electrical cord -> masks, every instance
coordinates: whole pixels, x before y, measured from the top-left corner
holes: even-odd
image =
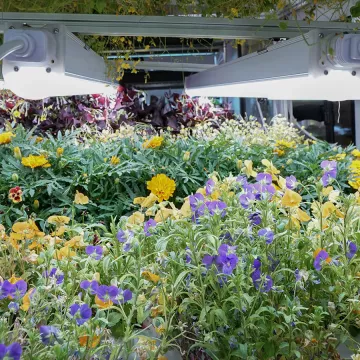
[[[24,47],[25,43],[23,41],[19,40],[13,40],[8,42],[7,42],[0,46],[0,61],[12,53]]]

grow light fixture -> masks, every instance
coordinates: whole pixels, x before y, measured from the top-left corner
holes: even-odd
[[[115,93],[118,86],[106,77],[106,67],[104,59],[90,49],[74,35],[68,31],[64,25],[53,25],[40,28],[24,28],[7,30],[4,35],[4,43],[0,48],[0,58],[4,58],[2,69],[5,87],[21,97],[34,100],[54,96],[64,96],[103,93]]]
[[[318,30],[314,30],[304,35],[281,42],[264,50],[187,77],[185,83],[186,93],[191,96],[238,97],[246,97],[265,98],[277,100],[327,100],[331,101],[354,100],[360,99],[360,34],[342,34],[328,33]]]

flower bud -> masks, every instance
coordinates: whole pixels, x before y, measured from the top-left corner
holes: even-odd
[[[286,163],[288,165],[292,164],[293,162],[293,160],[292,159],[288,159]]]
[[[115,184],[119,184],[120,182],[120,178],[117,178],[114,180]]]
[[[243,164],[242,160],[238,160],[236,165],[238,170],[241,171],[242,167],[242,162]]]
[[[189,160],[190,158],[190,152],[188,151],[186,151],[183,156],[183,161],[185,161],[185,162]]]
[[[23,157],[22,156],[21,151],[19,147],[15,147],[13,151],[14,151],[14,157],[19,160]]]
[[[95,274],[94,272],[93,279],[93,280],[97,280],[95,281],[100,282],[100,273],[96,272]]]
[[[18,174],[14,173],[13,175],[12,173],[12,180],[16,182],[17,180],[18,182],[19,178]]]
[[[58,149],[57,147],[56,153],[57,157],[61,157],[64,152],[64,149],[60,147]]]
[[[38,200],[34,200],[33,205],[34,209],[38,209],[40,204],[39,205],[39,201]]]

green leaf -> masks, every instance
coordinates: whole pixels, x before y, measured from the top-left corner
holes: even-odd
[[[288,24],[285,22],[280,22],[279,24],[279,28],[282,30],[286,30],[288,28]]]
[[[352,17],[359,17],[360,15],[360,1],[358,1],[354,6],[350,8],[350,13]]]
[[[121,314],[117,312],[113,312],[109,314],[108,319],[108,326],[111,327],[115,325],[119,322],[121,318]]]

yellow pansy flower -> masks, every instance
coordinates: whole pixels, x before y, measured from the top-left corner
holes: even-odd
[[[289,189],[288,188],[285,192],[284,196],[282,197],[281,204],[286,207],[297,207],[300,205],[302,198],[299,194]]]
[[[74,202],[76,204],[81,205],[85,205],[89,203],[89,198],[82,193],[78,191],[76,191]]]
[[[145,218],[144,214],[140,212],[135,212],[128,218],[127,223],[131,225],[140,225],[144,222]]]
[[[114,303],[110,300],[109,300],[105,302],[103,301],[96,295],[95,298],[95,304],[101,309],[106,309],[112,306],[113,304]]]
[[[154,274],[149,271],[145,271],[143,272],[142,272],[141,276],[147,280],[152,282],[156,284],[160,279],[160,277],[158,275]]]
[[[245,160],[244,163],[245,167],[242,170],[248,178],[249,177],[256,177],[258,173],[253,170],[253,162],[250,160]]]
[[[133,203],[136,204],[141,204],[139,205],[143,208],[147,208],[151,207],[159,200],[157,196],[155,194],[151,193],[150,194],[148,197],[138,197],[134,199]]]

